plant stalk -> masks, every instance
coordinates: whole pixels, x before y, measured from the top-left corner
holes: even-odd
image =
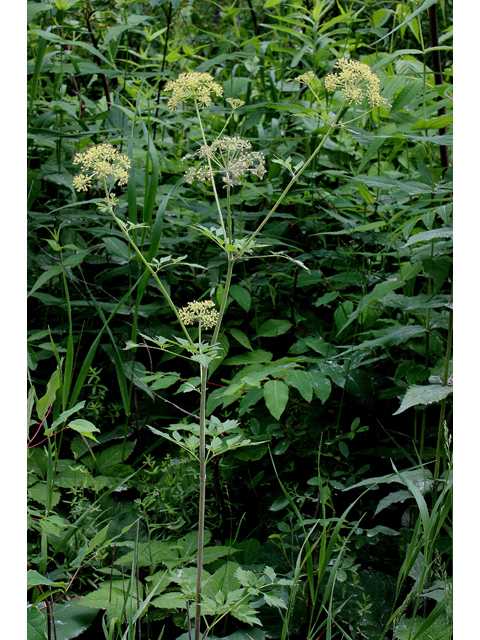
[[[293,177],[261,224],[257,228],[247,241],[236,257],[236,259],[242,256],[245,252],[247,248],[263,228],[276,210],[292,187],[307,168],[320,151],[337,123],[343,110],[343,104],[334,118],[328,125],[328,130],[317,147],[305,163]]]
[[[192,346],[195,346],[190,336],[183,323],[176,307],[155,271],[148,262],[133,240],[131,238],[120,220],[115,214],[113,210],[113,207],[109,199],[109,195],[105,180],[104,178],[104,183],[107,199],[109,212],[112,216],[120,229],[140,259],[147,268],[159,286],[163,295],[175,314],[186,337]]]
[[[436,483],[438,479],[440,471],[440,464],[442,445],[444,438],[444,424],[447,398],[444,398],[441,403],[437,442],[435,466],[434,471],[434,483]],[[452,348],[453,324],[453,311],[450,311],[449,318],[446,358],[443,379],[443,384],[446,385],[448,380],[448,369]]]
[[[200,370],[201,376],[201,389],[199,451],[199,508],[198,531],[197,570],[196,593],[195,616],[194,639],[200,640],[201,606],[202,577],[203,565],[204,523],[205,515],[206,473],[205,438],[206,404],[206,387],[208,372],[208,367],[201,366]]]

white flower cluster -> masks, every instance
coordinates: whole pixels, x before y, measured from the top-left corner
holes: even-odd
[[[262,179],[266,172],[264,153],[251,151],[251,142],[237,137],[223,137],[209,145],[203,145],[193,154],[186,155],[184,159],[198,156],[203,159],[210,158],[212,169],[205,162],[199,166],[190,168],[185,174],[186,180],[190,185],[195,179],[205,182],[212,182],[215,173],[223,174],[222,179],[226,186],[231,186],[241,185],[241,178],[249,172]]]

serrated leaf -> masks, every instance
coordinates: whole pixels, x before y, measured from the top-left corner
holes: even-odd
[[[421,405],[426,405],[443,400],[445,398],[451,393],[453,393],[453,386],[435,385],[412,385],[407,391],[403,399],[400,408],[392,415],[397,415],[411,407]]]
[[[179,592],[170,592],[155,598],[151,601],[151,605],[158,608],[171,609],[182,609],[186,608],[186,597],[183,593]]]
[[[221,591],[225,597],[228,597],[230,593],[240,589],[240,583],[235,574],[240,565],[236,562],[228,561],[214,573],[202,589],[202,595],[214,598],[217,592]]]
[[[272,567],[266,566],[264,570],[265,575],[270,579],[270,582],[274,583],[276,576],[276,574]]]
[[[263,596],[265,600],[266,604],[267,604],[274,607],[281,608],[286,608],[286,604],[284,602],[280,597],[264,593]]]
[[[232,616],[241,621],[251,625],[256,624],[262,626],[260,619],[255,615],[254,610],[245,605],[240,608],[232,609],[231,614]]]
[[[47,500],[47,487],[45,482],[37,482],[32,486],[28,488],[28,493],[31,498],[42,505],[46,506]],[[56,506],[60,500],[61,496],[60,491],[53,490],[52,494],[51,503],[51,507]]]

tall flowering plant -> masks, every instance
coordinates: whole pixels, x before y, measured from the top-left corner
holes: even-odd
[[[285,163],[293,176],[267,215],[252,233],[241,238],[233,236],[231,189],[242,185],[244,179],[252,175],[262,180],[266,173],[264,153],[253,151],[250,141],[222,135],[233,113],[245,103],[237,99],[225,99],[231,108],[231,113],[218,137],[209,143],[206,137],[200,111],[212,104],[212,97],[223,97],[223,89],[210,74],[195,72],[183,73],[175,80],[167,83],[164,90],[171,94],[166,106],[172,111],[182,104],[191,103],[197,116],[203,142],[195,153],[186,155],[183,160],[197,162],[186,170],[184,178],[188,183],[198,181],[212,185],[221,232],[216,233],[197,224],[197,229],[212,240],[227,256],[227,270],[219,311],[212,300],[191,301],[179,310],[172,300],[158,274],[160,263],[154,259],[149,263],[132,238],[131,231],[137,226],[127,224],[115,214],[117,200],[112,188],[127,184],[129,177],[130,159],[106,143],[91,148],[75,156],[74,164],[81,164],[81,172],[73,179],[76,191],[86,191],[97,185],[104,189],[105,197],[102,206],[114,219],[144,266],[154,278],[177,320],[184,337],[177,337],[169,340],[163,337],[147,338],[155,348],[178,355],[178,346],[184,351],[179,355],[197,362],[200,368],[200,407],[199,424],[190,427],[191,437],[182,437],[177,431],[172,435],[150,427],[151,431],[180,445],[199,461],[199,495],[198,544],[194,639],[206,638],[213,625],[209,625],[203,635],[201,630],[202,612],[202,581],[206,480],[206,465],[209,460],[226,451],[252,444],[250,440],[245,439],[236,420],[228,420],[222,424],[216,417],[206,421],[207,382],[209,364],[218,356],[221,348],[218,339],[224,315],[235,263],[255,249],[257,237],[290,190],[320,151],[331,133],[339,124],[344,108],[349,105],[368,102],[369,110],[387,105],[379,91],[379,79],[366,64],[342,58],[335,63],[333,72],[325,77],[324,86],[328,92],[340,92],[342,100],[339,109],[330,117],[316,91],[318,83],[313,72],[309,71],[297,77],[296,81],[308,87],[316,99],[322,116],[328,128],[320,143],[306,161],[293,170]],[[220,207],[219,186],[226,190],[226,218]],[[198,338],[195,342],[186,328],[189,324],[198,326]],[[266,601],[279,607],[284,606],[282,599],[270,597]],[[208,341],[202,341],[202,331],[213,331]],[[274,577],[266,569],[264,573],[270,577],[273,585]],[[127,348],[141,346],[129,341]],[[287,584],[288,581],[278,581],[274,584]],[[260,589],[257,583],[251,589]],[[211,438],[207,445],[206,434]]]

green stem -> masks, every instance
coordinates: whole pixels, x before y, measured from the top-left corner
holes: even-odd
[[[335,117],[328,125],[328,130],[317,147],[305,163],[293,177],[261,224],[257,228],[247,241],[236,257],[236,260],[243,255],[250,244],[263,228],[276,210],[292,187],[307,168],[320,151],[337,123],[343,110],[343,103]]]
[[[108,211],[116,222],[118,226],[140,259],[149,271],[157,283],[162,293],[175,314],[186,337],[192,346],[194,346],[194,344],[182,321],[177,309],[170,297],[161,281],[158,277],[155,271],[148,262],[133,240],[131,238],[125,228],[121,220],[115,215],[106,184],[105,177],[104,180],[104,184],[107,200]]]
[[[209,168],[210,176],[214,194],[215,200],[219,214],[219,218],[224,236],[225,243],[227,243],[227,234],[221,210],[221,208],[215,182],[212,168],[211,159],[207,153],[206,157]],[[208,146],[199,111],[197,102],[195,99],[195,107],[203,140],[205,146]]]
[[[228,262],[226,279],[225,282],[224,293],[221,304],[219,313],[219,317],[212,337],[211,344],[213,344],[217,341],[221,326],[227,302],[233,271],[235,260],[232,252],[227,252]]]
[[[446,407],[447,398],[444,398],[441,403],[437,441],[436,456],[434,474],[434,483],[438,480],[440,469],[440,463],[442,446],[444,434],[444,426]],[[448,369],[452,348],[453,324],[453,311],[449,311],[449,319],[446,358],[443,379],[443,384],[446,385],[448,380]]]
[[[204,522],[205,512],[206,476],[205,443],[206,400],[206,387],[208,371],[208,367],[201,366],[200,370],[201,376],[201,393],[200,416],[199,468],[200,474],[199,482],[200,486],[199,491],[199,508],[198,531],[197,570],[196,593],[194,640],[200,640],[201,606],[202,577],[203,565]]]

